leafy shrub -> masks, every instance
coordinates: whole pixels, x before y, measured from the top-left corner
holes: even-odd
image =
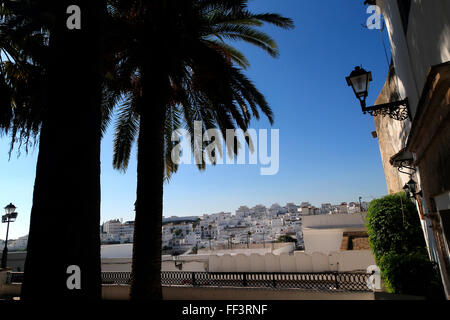
[[[373,200],[370,204],[367,215],[367,224],[370,246],[375,256],[376,263],[380,269],[387,291],[393,293],[425,296],[432,299],[441,298],[443,294],[440,278],[433,264],[429,259],[418,213],[412,201],[403,192],[386,196],[380,199]]]
[[[280,236],[279,236],[276,242],[281,243],[296,242],[297,240],[288,235],[282,235]]]
[[[367,226],[370,243],[372,250],[376,257],[380,256],[391,251],[398,253],[408,253],[412,252],[417,248],[425,248],[425,244],[423,232],[421,228],[419,216],[415,206],[404,192],[396,194],[389,195],[379,199],[373,200],[370,204],[367,215]]]
[[[402,253],[388,252],[379,258],[379,266],[381,270],[381,274],[387,291],[392,293],[425,296],[431,299],[436,299],[443,298],[443,294],[442,287],[439,276],[425,249],[419,250],[409,253]]]

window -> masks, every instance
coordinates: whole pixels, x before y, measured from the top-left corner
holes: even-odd
[[[409,21],[409,16],[411,8],[411,0],[397,0],[399,11],[401,17],[403,28],[405,35],[407,34],[408,25]]]

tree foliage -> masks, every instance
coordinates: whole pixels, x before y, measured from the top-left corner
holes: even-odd
[[[378,265],[381,269],[381,273],[385,286],[389,292],[393,293],[415,295],[420,296],[424,296],[430,299],[439,299],[443,298],[442,286],[436,269],[430,261],[426,250],[422,248],[408,253],[398,253],[391,251],[378,258]]]
[[[288,235],[282,235],[278,237],[277,242],[280,243],[285,243],[294,242],[294,244],[297,240]]]
[[[392,251],[399,253],[407,253],[413,251],[417,248],[425,248],[425,243],[424,238],[420,223],[418,214],[414,204],[408,199],[404,193],[399,193],[386,196],[380,199],[373,200],[370,204],[367,215],[367,225],[371,248],[376,256],[381,256],[385,253]]]
[[[121,105],[115,128],[113,167],[125,171],[128,165],[131,151],[139,131],[140,109],[149,107],[140,104],[142,91],[142,63],[141,48],[150,42],[161,54],[167,62],[166,74],[171,86],[166,108],[166,122],[164,136],[166,169],[165,174],[166,179],[170,179],[171,175],[177,171],[177,164],[172,162],[171,152],[173,148],[172,135],[176,130],[184,127],[194,138],[194,121],[202,121],[202,130],[218,128],[224,137],[226,129],[233,129],[237,127],[247,131],[251,118],[260,119],[260,112],[273,122],[273,113],[264,96],[242,72],[250,65],[244,54],[230,44],[236,41],[243,41],[259,47],[274,57],[279,56],[279,50],[275,40],[259,28],[267,23],[286,30],[295,27],[292,20],[273,13],[251,13],[247,7],[248,0],[189,0],[180,5],[180,1],[166,1],[165,6],[154,13],[137,4],[130,6],[119,1],[113,2],[110,9],[111,15],[125,22],[124,29],[130,30],[129,43],[126,50],[122,50],[118,53],[115,74],[116,79],[130,79],[134,85],[122,88],[125,98]],[[155,33],[133,34],[134,30],[142,27],[141,22],[147,19],[153,21]],[[205,158],[210,156],[205,151],[206,143],[198,143],[197,139],[193,139],[191,147]],[[235,150],[227,150],[228,154],[236,153],[240,146],[236,143]],[[201,170],[206,169],[203,163],[198,165]],[[210,157],[210,162],[215,164],[215,157]],[[156,40],[161,37],[165,39],[160,43]]]
[[[430,260],[428,256],[418,213],[415,206],[405,193],[401,193],[389,195],[371,202],[367,214],[367,225],[370,245],[388,292],[392,293],[425,296],[429,298],[441,298],[443,293],[441,283],[435,266]]]

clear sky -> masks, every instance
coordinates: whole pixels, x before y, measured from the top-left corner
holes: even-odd
[[[271,205],[276,202],[283,205],[290,201],[298,204],[304,200],[318,206],[323,202],[357,201],[360,195],[364,201],[387,194],[378,143],[370,134],[375,130],[372,116],[362,114],[359,104],[344,79],[358,64],[373,72],[373,80],[367,103],[373,104],[385,81],[388,69],[386,58],[379,31],[364,29],[368,15],[362,0],[329,0],[323,1],[275,0],[255,0],[250,2],[251,9],[258,12],[277,12],[295,20],[296,28],[292,31],[279,30],[269,27],[265,28],[278,42],[281,53],[279,59],[273,59],[259,49],[239,44],[252,64],[247,74],[266,96],[275,114],[275,122],[272,128],[280,130],[280,170],[276,176],[260,176],[260,166],[250,165],[221,165],[208,168],[206,172],[199,172],[194,165],[181,166],[179,171],[165,187],[164,204],[164,216],[173,216],[199,215],[224,211],[234,212],[240,205],[253,206],[257,204]],[[0,141],[0,205],[4,207],[11,202],[17,206],[19,214],[17,221],[10,226],[10,238],[16,238],[28,233],[38,148],[17,158],[16,152],[8,162],[9,140],[4,136]],[[136,158],[134,152],[127,174],[112,170],[112,126],[102,143],[102,194],[101,217],[102,221],[115,218],[134,219],[133,204],[135,200],[136,170]],[[267,120],[252,123],[253,128],[271,128]],[[0,225],[0,238],[5,238],[6,224]],[[53,208],[63,214],[65,208]]]

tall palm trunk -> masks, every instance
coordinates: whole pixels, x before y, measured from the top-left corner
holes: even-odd
[[[166,117],[166,109],[168,89],[167,76],[157,68],[150,69],[147,65],[143,68],[142,91],[143,92],[140,111],[140,126],[138,144],[137,187],[136,212],[133,247],[132,268],[131,300],[162,300],[161,275],[161,237],[163,201],[164,161],[164,124]],[[152,60],[149,55],[149,60],[161,62],[163,60]]]
[[[48,109],[44,117],[41,133],[31,216],[29,238],[22,295],[23,300],[47,300],[99,299],[101,295],[100,244],[99,228],[100,222],[100,167],[101,107],[101,29],[104,6],[104,1],[72,0],[54,3],[55,26],[51,33],[50,46],[51,50],[50,65],[48,69]],[[67,6],[77,4],[81,9],[81,30],[68,30],[66,26]],[[72,289],[67,286],[68,267],[74,265],[80,268],[81,289]]]

